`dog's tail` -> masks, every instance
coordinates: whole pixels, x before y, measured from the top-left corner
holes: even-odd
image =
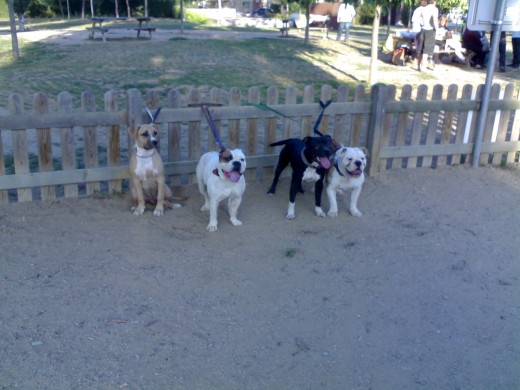
[[[278,141],[270,144],[270,146],[275,147],[273,146],[278,146],[287,144],[287,142],[291,139],[285,139],[287,140]]]

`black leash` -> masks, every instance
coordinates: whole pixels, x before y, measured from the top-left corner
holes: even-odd
[[[324,113],[326,109],[332,102],[332,100],[329,100],[325,103],[323,103],[320,99],[319,103],[321,108],[321,111],[314,125],[313,129],[314,133],[318,134],[319,136],[323,136],[323,135],[318,129],[322,119]]]
[[[145,108],[151,120],[151,123],[155,124],[156,122],[156,120],[159,115],[161,111],[161,107],[158,108],[155,114],[151,114],[153,113],[146,107]]]
[[[211,103],[203,103],[199,104],[190,104],[189,106],[193,107],[194,106],[200,106],[203,112],[214,137],[215,143],[223,150],[227,149],[223,144],[220,138],[219,130],[216,125],[213,119],[209,110],[210,105],[211,106],[221,106],[221,104]]]

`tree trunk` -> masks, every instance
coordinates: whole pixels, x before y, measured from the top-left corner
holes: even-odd
[[[92,18],[95,17],[94,12],[94,7],[93,0],[90,0],[91,16]]]
[[[129,19],[132,15],[131,14],[131,10],[129,2],[129,0],[126,0],[127,12],[127,16]]]
[[[373,23],[372,35],[371,50],[371,56],[369,76],[369,84],[372,85],[377,82],[377,68],[378,54],[379,42],[378,38],[381,13],[381,5],[376,5],[375,9],[375,13]]]
[[[119,18],[119,11],[118,4],[118,0],[116,0],[114,1],[115,7],[115,14],[116,18]]]
[[[144,0],[144,16],[147,17],[148,17],[148,0]]]
[[[309,29],[310,11],[310,2],[306,2],[306,10],[305,15],[306,19],[305,34],[304,42],[305,46],[308,46],[309,44]]]
[[[9,13],[10,25],[12,43],[12,47],[13,57],[17,60],[21,59],[20,58],[19,48],[18,44],[16,28],[16,23],[13,2],[13,0],[7,0]]]
[[[180,3],[180,31],[182,35],[184,32],[184,0],[181,0]]]

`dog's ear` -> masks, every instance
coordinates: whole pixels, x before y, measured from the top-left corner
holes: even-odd
[[[308,136],[305,137],[301,140],[306,144],[310,141],[312,137]]]
[[[136,138],[137,134],[138,127],[136,126],[128,126],[127,130],[130,137],[134,139]]]
[[[348,148],[346,147],[341,147],[340,152],[341,156],[342,155],[346,153]]]
[[[232,160],[233,158],[232,154],[230,150],[226,148],[222,148],[219,153],[219,160],[221,161],[228,162]]]
[[[366,157],[369,157],[369,153],[367,148],[366,147],[362,147],[362,150]]]

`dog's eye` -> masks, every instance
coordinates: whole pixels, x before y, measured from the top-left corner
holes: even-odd
[[[148,137],[149,135],[148,131],[145,132],[140,135],[143,137]]]

